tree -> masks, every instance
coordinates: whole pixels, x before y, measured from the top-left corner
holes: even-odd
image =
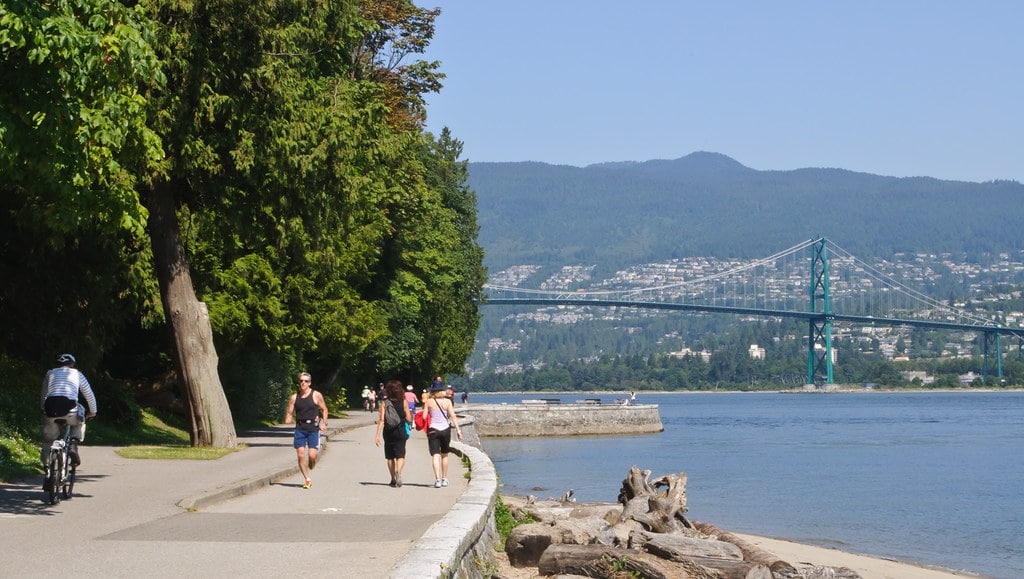
[[[146,213],[135,191],[139,180],[163,155],[158,137],[146,124],[146,103],[140,88],[164,80],[153,48],[153,29],[141,10],[108,0],[82,0],[74,2],[11,1],[0,5],[0,137],[0,276],[5,286],[0,302],[0,318],[5,320],[0,336],[3,351],[30,359],[58,347],[77,350],[84,365],[95,362],[133,316],[145,317],[153,290],[144,235]]]

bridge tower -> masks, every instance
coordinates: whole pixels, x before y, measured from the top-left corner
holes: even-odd
[[[832,315],[829,288],[829,279],[826,240],[823,236],[812,247],[811,268],[811,281],[809,293],[809,312],[817,314],[809,319],[808,343],[808,361],[807,384],[833,384],[833,356],[831,334]]]
[[[987,378],[989,373],[989,363],[990,353],[994,353],[996,364],[996,376],[1000,384],[1002,383],[1002,361],[1000,333],[986,330],[983,334],[983,347],[982,358],[983,362],[982,371],[982,379],[987,382]]]

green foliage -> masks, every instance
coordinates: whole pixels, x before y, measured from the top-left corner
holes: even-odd
[[[495,547],[498,551],[504,551],[504,546],[511,531],[517,526],[537,522],[529,513],[518,518],[513,517],[511,511],[499,495],[496,500],[494,513],[496,529],[499,536],[499,540]]]
[[[151,46],[153,30],[142,11],[113,0],[80,0],[53,2],[7,2],[0,6],[0,147],[0,248],[0,278],[6,281],[0,307],[0,351],[36,361],[50,360],[56,349],[75,351],[86,367],[97,360],[132,316],[145,316],[152,305],[152,277],[146,267],[149,252],[142,235],[146,214],[135,192],[136,179],[162,156],[160,142],[146,123],[146,104],[141,87],[159,83],[163,77]]]
[[[605,554],[600,561],[607,568],[608,576],[612,579],[641,579],[642,575],[640,571],[631,569],[631,563],[628,557],[625,555],[617,559],[613,559]]]
[[[40,457],[40,452],[38,443],[31,441],[16,433],[5,431],[4,425],[0,424],[0,483],[33,476],[41,472]]]
[[[295,366],[295,361],[282,354],[257,346],[229,351],[230,354],[222,358],[219,371],[224,389],[232,410],[232,416],[238,426],[244,428],[269,423],[279,423],[283,418],[287,399],[294,390],[298,370],[292,370]]]
[[[889,256],[898,251],[970,254],[1024,249],[1018,226],[1024,219],[1024,185],[1010,181],[972,183],[924,178],[893,178],[833,169],[803,169],[791,171],[759,171],[748,168],[725,156],[712,153],[696,153],[674,160],[599,164],[582,168],[535,163],[469,163],[469,184],[477,193],[479,204],[480,244],[488,250],[487,265],[495,271],[516,264],[552,265],[598,264],[597,276],[636,264],[687,256],[712,256],[724,258],[762,258],[764,247],[775,251],[823,234],[860,257]],[[972,226],[965,225],[963,215],[970,215]]]

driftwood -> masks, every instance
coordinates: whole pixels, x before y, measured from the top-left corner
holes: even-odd
[[[801,570],[739,537],[706,523],[692,523],[687,520],[686,474],[660,476],[652,480],[650,471],[633,466],[624,480],[616,503],[576,504],[570,492],[560,500],[539,501],[532,497],[524,499],[509,496],[505,503],[517,517],[528,513],[540,522],[516,527],[509,536],[505,546],[509,561],[514,567],[536,566],[540,575],[570,575],[614,579],[639,576],[647,578],[750,579],[859,579],[855,571],[840,567],[808,567],[801,563]]]
[[[731,533],[722,531],[710,524],[697,522],[694,527],[706,534],[736,545],[743,553],[745,560],[761,563],[767,566],[775,574],[781,576],[799,576],[798,572],[791,564],[780,559],[776,556],[750,543]]]
[[[637,520],[649,530],[660,533],[670,533],[693,527],[684,515],[686,511],[686,474],[672,475],[665,475],[652,481],[648,480],[651,473],[650,469],[641,471],[638,467],[632,466],[627,477],[623,480],[618,499],[624,506],[622,516],[623,520]]]
[[[729,542],[712,539],[702,539],[673,534],[654,534],[641,531],[634,533],[631,537],[629,546],[633,548],[641,548],[646,551],[666,559],[677,560],[681,558],[704,557],[723,559],[744,560],[743,552],[735,545]]]
[[[606,578],[629,577],[631,572],[647,579],[727,579],[725,576],[716,571],[706,569],[696,564],[671,562],[647,553],[619,548],[599,545],[551,545],[544,552],[538,565],[538,573],[543,576],[566,574],[597,578]]]

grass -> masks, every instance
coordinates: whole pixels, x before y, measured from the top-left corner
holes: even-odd
[[[232,449],[190,446],[190,436],[181,420],[170,416],[162,416],[151,410],[143,410],[141,423],[131,428],[116,427],[98,420],[88,422],[85,445],[111,446],[122,447],[115,450],[119,456],[133,459],[214,460],[244,447]],[[28,438],[0,425],[0,483],[36,476],[42,472],[39,456],[39,441]]]
[[[181,427],[169,424],[152,412],[144,411],[143,416],[142,432],[140,436],[145,441],[135,440],[143,444],[133,444],[118,448],[115,452],[124,458],[137,459],[205,460],[215,460],[242,448],[242,446],[235,448],[191,447],[189,433]]]
[[[227,448],[180,446],[166,446],[138,445],[119,448],[115,451],[121,457],[132,459],[161,459],[184,460],[215,460],[242,448],[241,446],[233,449]]]

